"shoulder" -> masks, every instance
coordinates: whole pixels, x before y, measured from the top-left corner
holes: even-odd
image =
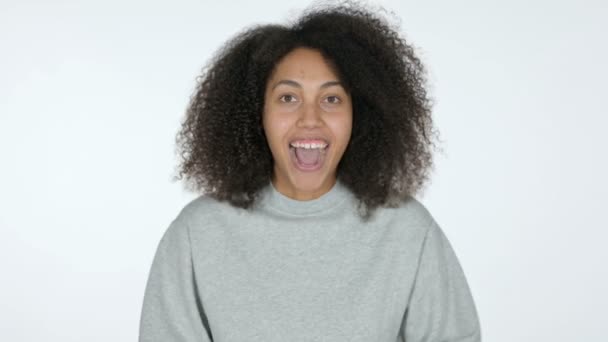
[[[441,250],[442,251],[448,250],[455,258],[451,243],[446,233],[426,206],[412,196],[402,203],[399,214],[402,219],[414,224],[420,228],[421,243],[431,249],[437,251]]]
[[[364,229],[359,229],[359,234],[357,238],[365,242],[370,245],[376,246],[380,243],[387,243],[401,250],[405,245],[409,249],[415,250],[422,245],[426,237],[434,222],[432,215],[424,204],[413,196],[408,197],[390,205],[378,207],[370,220],[364,223],[359,221]]]
[[[435,224],[434,218],[427,207],[422,202],[412,195],[410,195],[405,198],[400,200],[395,204],[379,208],[378,218],[381,222],[389,224],[401,230],[411,231],[414,230],[425,235],[428,230]]]
[[[199,230],[203,229],[207,230],[215,226],[222,226],[240,216],[243,215],[243,209],[235,207],[226,202],[219,201],[207,195],[199,195],[186,203],[177,215],[174,221],[179,222],[181,226],[187,226],[191,230]]]

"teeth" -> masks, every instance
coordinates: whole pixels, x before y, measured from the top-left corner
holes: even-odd
[[[307,149],[318,148],[323,149],[327,147],[329,145],[325,143],[304,143],[294,142],[289,145],[295,148],[303,148]]]

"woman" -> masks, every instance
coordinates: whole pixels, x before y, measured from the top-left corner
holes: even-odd
[[[178,138],[182,159],[180,175],[203,194],[185,206],[161,238],[147,282],[140,322],[139,341],[481,341],[480,327],[474,301],[461,266],[447,238],[426,208],[412,196],[423,184],[431,167],[432,124],[430,106],[424,87],[424,69],[411,48],[384,19],[358,5],[347,4],[308,9],[291,27],[276,25],[256,26],[240,33],[223,47],[201,76]]]

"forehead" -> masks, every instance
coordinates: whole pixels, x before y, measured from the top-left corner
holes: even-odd
[[[306,48],[296,48],[279,60],[274,69],[271,79],[279,79],[286,78],[304,80],[316,80],[320,81],[337,80],[337,76],[330,62],[326,60],[324,56],[317,50]]]

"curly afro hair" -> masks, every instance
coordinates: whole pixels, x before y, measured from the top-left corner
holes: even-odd
[[[189,188],[241,208],[250,208],[257,198],[260,190],[269,184],[273,170],[273,160],[262,125],[265,86],[274,67],[281,58],[297,47],[315,48],[337,69],[336,74],[352,97],[353,122],[351,138],[337,169],[337,176],[357,198],[363,219],[368,219],[378,206],[394,207],[420,190],[428,178],[433,165],[431,149],[434,133],[430,100],[426,90],[426,71],[413,49],[398,33],[398,29],[377,13],[351,1],[336,4],[315,5],[308,8],[289,26],[271,24],[253,26],[242,31],[226,43],[214,56],[197,78],[197,86],[188,106],[181,128],[176,137],[177,149],[181,159],[177,181],[185,176]]]

